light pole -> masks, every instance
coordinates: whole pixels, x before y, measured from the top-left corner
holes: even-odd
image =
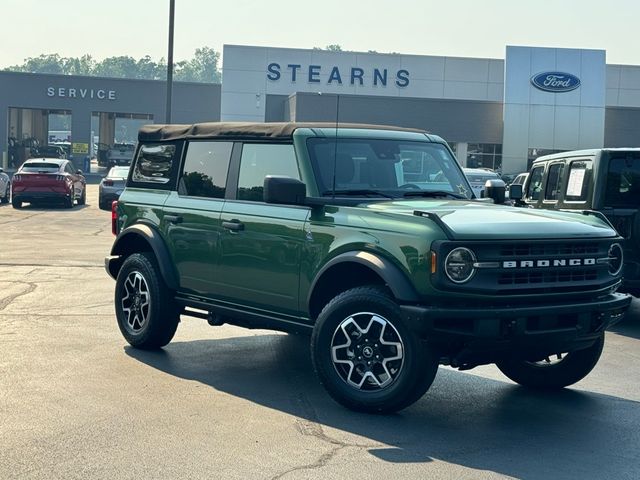
[[[173,54],[174,32],[174,24],[175,0],[170,0],[169,23],[168,49],[167,68],[167,84],[166,115],[166,119],[165,121],[168,125],[171,121],[172,88],[173,76]]]

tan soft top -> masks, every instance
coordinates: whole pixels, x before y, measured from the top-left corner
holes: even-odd
[[[232,122],[212,122],[188,125],[172,124],[167,125],[159,124],[145,125],[139,130],[138,137],[139,142],[162,141],[214,137],[246,139],[260,139],[264,138],[281,139],[290,139],[296,129],[301,128],[319,129],[336,128],[336,123],[296,123],[292,122],[266,123]],[[350,124],[338,124],[339,129],[369,129],[402,131],[418,133],[428,133],[422,130],[380,125]]]

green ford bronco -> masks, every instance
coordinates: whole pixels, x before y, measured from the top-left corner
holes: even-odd
[[[182,314],[202,318],[214,325],[227,324],[310,334],[314,369],[331,396],[350,409],[371,412],[393,412],[416,402],[430,387],[440,363],[464,370],[492,362],[514,382],[533,388],[561,388],[579,381],[593,369],[602,352],[605,329],[623,317],[631,298],[618,292],[623,262],[622,240],[604,218],[592,212],[568,213],[514,208],[495,204],[504,198],[504,184],[487,187],[488,199],[477,200],[445,141],[436,136],[415,130],[360,125],[211,123],[192,125],[155,125],[143,127],[125,190],[112,209],[112,225],[116,240],[104,264],[115,281],[115,308],[119,328],[131,346],[144,349],[163,347],[172,339]]]

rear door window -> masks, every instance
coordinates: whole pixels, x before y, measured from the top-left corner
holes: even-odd
[[[226,184],[230,158],[234,142],[199,142],[191,141],[188,146],[182,175],[178,187],[178,194],[183,195],[210,198],[225,198]]]

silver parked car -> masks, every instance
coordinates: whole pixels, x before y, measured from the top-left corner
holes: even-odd
[[[5,173],[1,167],[0,170],[0,203],[8,203],[10,199],[10,193],[11,189],[10,184],[10,180],[9,176]]]
[[[106,177],[101,180],[99,187],[99,208],[105,210],[110,210],[112,202],[118,199],[124,189],[129,170],[129,166],[117,166],[111,168]]]

